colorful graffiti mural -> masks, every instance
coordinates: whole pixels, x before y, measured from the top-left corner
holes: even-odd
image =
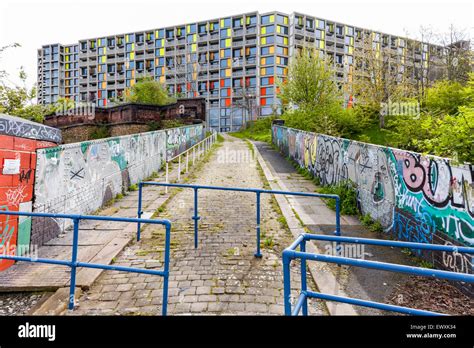
[[[36,177],[34,211],[40,212],[71,213],[83,214],[90,213],[100,208],[108,201],[125,190],[130,186],[149,176],[161,168],[169,151],[184,151],[188,145],[195,143],[201,139],[203,131],[202,125],[197,125],[167,130],[152,132],[65,145],[38,151]],[[42,221],[38,223],[33,222],[33,234],[40,233],[45,229],[45,223],[53,223]],[[69,226],[70,221],[55,222],[54,227],[58,232]],[[169,142],[169,136],[179,135]]]
[[[167,138],[166,147],[167,158],[172,158],[183,152],[190,147],[197,143],[204,138],[205,134],[203,134],[203,128],[199,126],[195,126],[193,127],[189,127],[173,128],[166,130],[166,134]]]
[[[474,167],[470,164],[459,165],[453,163],[450,159],[427,156],[416,153],[317,134],[305,132],[285,127],[273,125],[272,130],[273,143],[279,148],[280,152],[309,170],[325,185],[335,184],[344,180],[350,180],[356,184],[360,209],[364,215],[368,213],[382,224],[384,230],[398,239],[428,243],[435,243],[474,246]],[[458,256],[442,256],[440,264],[444,264],[444,268],[472,272],[472,267],[467,267],[465,259],[460,260]],[[431,261],[436,257],[430,253]]]

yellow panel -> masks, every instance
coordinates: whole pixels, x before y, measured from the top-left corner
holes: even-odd
[[[325,46],[325,42],[324,41],[320,41],[319,49],[320,47],[320,49],[324,49]]]
[[[261,58],[261,62],[260,63],[261,65],[265,65],[265,58]]]
[[[130,52],[130,57],[129,55],[130,59],[130,60],[134,60],[135,55],[134,52]]]
[[[191,50],[192,52],[196,52],[196,44],[195,43],[191,45]]]
[[[190,25],[187,25],[186,31],[188,35],[190,33],[191,27]]]
[[[353,54],[353,47],[349,46],[348,51],[349,54]]]
[[[274,23],[275,16],[273,15],[271,15],[269,21],[270,23]]]
[[[132,43],[131,48],[132,51],[136,50],[135,49],[135,43]]]
[[[125,37],[126,39],[126,43],[129,43],[130,40],[129,37],[128,33]]]
[[[196,42],[197,40],[197,34],[193,34],[193,42]]]
[[[265,75],[266,69],[267,68],[261,68],[260,73],[261,75]]]
[[[132,76],[134,79],[135,75],[135,70],[132,70]]]
[[[69,47],[66,47],[65,49],[65,53],[69,53]]]
[[[160,76],[160,82],[163,83],[165,82],[166,78],[165,76]]]
[[[274,46],[271,46],[270,48],[269,46],[269,50],[270,54],[273,54],[274,52]]]
[[[159,54],[160,56],[164,56],[164,48],[162,48],[159,50]]]
[[[319,21],[317,18],[315,21],[315,27],[318,28],[319,28]]]
[[[164,74],[165,74],[165,69],[164,65],[161,69],[161,73]]]
[[[232,32],[230,28],[228,29],[227,30],[227,37],[231,37],[232,36]]]
[[[135,84],[135,80],[130,80],[130,86],[134,86]]]
[[[224,19],[221,19],[220,23],[220,27],[223,28],[225,23]]]
[[[232,73],[231,69],[226,69],[225,76],[227,77],[231,77]]]
[[[283,38],[283,43],[286,45],[288,45],[288,38],[286,37]]]
[[[225,42],[225,47],[231,47],[232,39],[230,38],[228,39],[226,39]]]
[[[325,32],[323,31],[321,31],[321,38],[324,39],[325,37]]]
[[[104,46],[104,54],[106,54],[107,50],[106,46],[105,48]]]
[[[102,82],[102,89],[106,89],[106,82],[104,82],[106,81]]]
[[[264,45],[266,44],[266,37],[262,37],[261,40],[261,44]]]
[[[101,70],[101,65],[98,65],[98,71],[100,74]]]
[[[276,63],[279,64],[280,64],[281,59],[280,58],[278,55],[276,58]]]
[[[286,24],[287,26],[288,22],[288,17],[285,16],[284,19],[284,24]]]
[[[266,34],[266,27],[261,27],[261,34]]]
[[[102,56],[101,62],[104,63],[106,63],[106,56]]]
[[[223,58],[224,56],[224,50],[220,50],[220,58]]]

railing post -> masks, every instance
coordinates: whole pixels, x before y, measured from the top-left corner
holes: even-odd
[[[192,218],[194,221],[194,247],[197,248],[198,246],[198,223],[200,218],[198,214],[198,189],[196,186],[194,189],[194,215]]]
[[[166,163],[166,183],[169,183],[169,164],[167,160]],[[165,186],[165,193],[168,193],[168,186]]]
[[[195,147],[193,147],[192,164],[194,168],[195,162]]]
[[[166,227],[165,248],[164,263],[164,268],[163,291],[162,316],[166,316],[167,314],[168,291],[169,268],[170,258],[170,238],[171,228],[169,224],[167,224]]]
[[[261,202],[260,197],[261,193],[257,191],[256,194],[256,252],[254,256],[261,259],[262,255],[260,251],[260,234],[261,230],[260,223],[260,216]]]
[[[340,199],[337,195],[336,200],[336,229],[335,234],[336,236],[340,236]],[[340,251],[341,247],[340,242],[337,242],[336,245],[336,252],[338,256],[340,255]]]
[[[307,289],[307,285],[306,264],[306,259],[301,258],[301,286],[302,292],[306,293]],[[302,306],[302,312],[303,316],[307,316],[308,314],[308,300],[306,295]],[[306,241],[307,240],[303,239],[300,245],[300,251],[302,252],[306,252]]]
[[[189,155],[189,151],[187,151],[186,154],[186,173],[188,173],[188,169]]]
[[[284,290],[284,309],[286,317],[291,315],[291,304],[290,300],[291,292],[291,288],[290,267],[290,261],[291,261],[287,253],[284,250],[283,255],[283,268]]]
[[[181,169],[181,155],[178,155],[178,182],[180,181]]]
[[[75,303],[75,294],[76,278],[77,260],[78,248],[79,220],[78,218],[73,218],[73,241],[72,248],[71,269],[70,290],[68,310],[73,310]]]
[[[138,187],[138,208],[137,215],[138,219],[140,219],[142,215],[142,182],[139,182]],[[139,221],[137,224],[137,241],[140,241],[141,229],[141,224]]]

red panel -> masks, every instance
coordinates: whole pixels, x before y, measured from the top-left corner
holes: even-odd
[[[3,169],[4,159],[16,159],[16,152],[9,150],[1,150],[0,148],[0,164],[2,167]]]
[[[107,106],[107,99],[103,99],[103,105],[106,106]]]
[[[35,170],[30,168],[24,169],[23,168],[20,170],[20,174],[12,175],[7,175],[13,177],[12,184],[13,187],[17,187],[21,185],[32,185],[34,184],[35,176]]]
[[[36,153],[32,153],[30,159],[30,168],[31,168],[35,169],[36,167],[36,160],[37,156]]]
[[[0,253],[7,255],[16,255],[16,250],[18,227],[18,218],[16,217],[4,215],[0,215]],[[0,272],[8,268],[15,263],[11,260],[0,260]],[[4,211],[8,210],[13,211],[18,211],[18,209],[12,206],[8,206],[6,202],[0,202],[0,210]]]
[[[225,99],[225,103],[226,107],[230,107],[231,105],[231,100],[232,99],[229,98]]]
[[[14,148],[15,150],[26,151],[35,151],[37,142],[36,140],[28,139],[17,137],[15,137],[14,140]]]
[[[266,98],[262,98],[259,100],[261,100],[260,104],[261,106],[265,106],[266,104]]]
[[[220,87],[224,87],[225,83],[225,82],[222,78],[220,81]]]
[[[13,149],[14,147],[14,137],[5,135],[0,135],[0,149]]]
[[[9,187],[13,186],[13,175],[5,175],[1,174],[1,170],[0,172],[0,187]]]
[[[44,148],[57,146],[57,144],[51,142],[43,141],[37,141],[36,144],[36,149],[39,149]]]
[[[262,87],[260,91],[260,94],[263,96],[267,95],[266,94],[266,88],[264,87]]]
[[[31,154],[27,152],[17,152],[18,156],[19,154],[20,162],[20,168],[24,169],[28,169],[30,168],[30,164]]]
[[[274,84],[274,77],[272,76],[270,77],[269,78],[269,82],[270,84]]]

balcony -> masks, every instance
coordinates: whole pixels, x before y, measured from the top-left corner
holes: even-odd
[[[202,35],[204,36],[199,36],[198,38],[198,42],[204,42],[208,41],[209,37],[209,35]]]

